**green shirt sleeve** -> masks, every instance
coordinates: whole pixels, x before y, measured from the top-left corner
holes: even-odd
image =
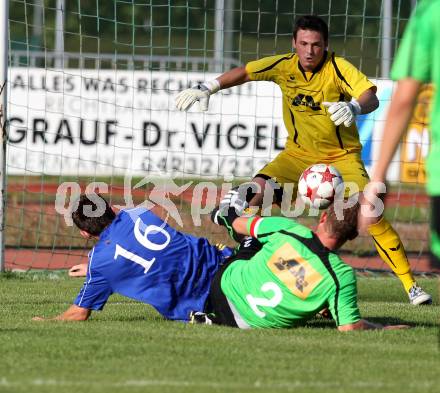
[[[392,80],[398,80],[408,78],[412,78],[422,82],[431,82],[431,77],[430,72],[434,55],[432,52],[433,47],[432,43],[434,39],[433,34],[435,31],[432,24],[434,23],[432,16],[433,12],[428,12],[426,7],[421,6],[412,16],[405,32],[392,67],[391,76]]]
[[[361,317],[357,303],[357,292],[356,277],[353,270],[350,266],[344,264],[345,267],[342,272],[337,272],[337,278],[338,284],[336,287],[335,294],[329,299],[329,308],[332,315],[338,326],[355,323],[359,321]]]
[[[265,243],[270,235],[283,230],[288,231],[294,232],[300,236],[309,238],[312,237],[312,233],[310,229],[300,224],[294,220],[288,218],[280,217],[253,217],[248,220],[247,224],[247,228],[251,236],[258,239],[261,243]]]

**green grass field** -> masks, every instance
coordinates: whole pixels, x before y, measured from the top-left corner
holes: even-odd
[[[82,279],[69,279],[64,273],[36,274],[29,273],[24,275],[8,274],[0,276],[0,392],[257,392],[432,392],[440,390],[440,377],[438,370],[439,348],[439,323],[438,279],[419,279],[425,289],[435,294],[434,306],[414,307],[409,305],[397,279],[388,276],[358,277],[360,307],[363,316],[377,322],[411,324],[413,329],[401,331],[377,331],[338,333],[329,321],[313,320],[304,326],[289,330],[252,330],[242,331],[230,328],[194,325],[165,321],[151,307],[113,296],[103,312],[93,314],[89,321],[80,323],[54,322],[31,322],[34,315],[50,316],[65,310],[71,303],[82,283]]]

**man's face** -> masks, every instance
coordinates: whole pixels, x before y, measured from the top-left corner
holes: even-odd
[[[296,39],[297,40],[293,39],[293,46],[296,50],[301,65],[305,71],[312,71],[320,63],[322,59],[328,43],[325,42],[321,33],[316,31],[308,30],[303,30],[301,29],[297,31]]]

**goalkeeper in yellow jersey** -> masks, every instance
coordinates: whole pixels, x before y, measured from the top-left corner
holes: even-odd
[[[361,145],[355,121],[356,115],[369,113],[375,110],[379,104],[376,94],[377,87],[363,74],[346,60],[328,51],[328,28],[325,22],[317,16],[310,15],[301,17],[296,21],[293,36],[293,46],[297,52],[268,57],[249,62],[246,66],[234,68],[213,80],[180,92],[176,98],[176,105],[179,110],[187,111],[196,101],[202,110],[207,110],[210,96],[220,90],[252,81],[271,81],[278,84],[282,92],[283,110],[283,121],[289,133],[285,148],[276,158],[258,172],[252,181],[259,186],[260,192],[252,196],[251,205],[262,205],[264,189],[267,184],[274,186],[275,181],[281,188],[275,189],[276,200],[280,204],[282,193],[282,186],[287,183],[296,184],[302,172],[309,166],[319,162],[333,165],[340,171],[346,183],[355,183],[361,192],[368,183],[369,178],[361,158]],[[379,254],[401,280],[412,304],[426,304],[432,301],[431,296],[423,291],[416,283],[399,236],[386,219],[381,216],[368,229],[373,238]]]

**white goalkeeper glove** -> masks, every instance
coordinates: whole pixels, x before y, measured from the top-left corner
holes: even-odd
[[[246,197],[243,191],[247,191],[244,189],[240,189],[240,187],[235,187],[231,190],[226,194],[225,194],[219,205],[219,210],[222,215],[227,215],[232,208],[236,216],[241,216],[246,209],[247,209],[249,205],[247,201],[246,202]]]
[[[242,216],[244,211],[249,206],[246,200],[245,195],[240,195],[243,191],[237,187],[230,190],[223,198],[220,202],[219,206],[213,210],[211,215],[211,219],[214,223],[218,225],[225,226],[228,231],[229,235],[236,241],[240,241],[240,235],[236,233],[233,227],[233,223],[238,217]]]
[[[351,102],[323,102],[323,105],[328,107],[328,111],[331,115],[330,118],[334,123],[337,127],[338,126],[343,123],[345,127],[350,127],[355,120],[356,116],[361,113],[361,107],[359,103],[356,99],[352,99]]]
[[[207,111],[209,102],[210,95],[215,93],[220,90],[220,83],[215,79],[192,87],[188,89],[184,90],[177,95],[175,99],[176,107],[181,111],[187,111],[195,102],[199,102],[199,107],[201,111]]]

